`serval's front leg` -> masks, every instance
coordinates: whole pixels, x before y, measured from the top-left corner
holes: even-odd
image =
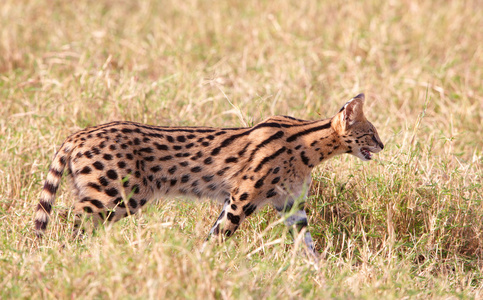
[[[288,228],[293,238],[295,238],[299,234],[303,232],[303,238],[308,252],[314,259],[318,260],[318,254],[315,249],[313,240],[310,233],[308,229],[308,222],[307,215],[304,208],[306,196],[303,196],[302,200],[295,200],[290,198],[286,201],[285,205],[281,206],[275,206],[280,216],[284,218],[284,222]]]

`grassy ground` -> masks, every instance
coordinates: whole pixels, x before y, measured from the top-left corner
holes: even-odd
[[[2,0],[0,10],[0,298],[204,298],[208,299],[315,298],[449,299],[482,297],[483,279],[483,187],[483,62],[481,1],[319,1],[120,1]],[[270,207],[248,220],[235,236],[223,245],[214,245],[201,255],[198,251],[220,208],[211,202],[163,201],[151,206],[139,216],[127,219],[82,241],[69,240],[69,225],[59,221],[55,213],[72,202],[65,184],[60,190],[47,238],[40,243],[34,241],[32,228],[33,212],[52,155],[67,135],[86,126],[114,120],[129,120],[164,125],[240,126],[253,124],[275,113],[310,119],[331,117],[343,103],[360,92],[366,92],[366,115],[378,129],[386,148],[368,164],[344,155],[316,168],[308,208],[310,228],[323,258],[317,269],[301,256]]]

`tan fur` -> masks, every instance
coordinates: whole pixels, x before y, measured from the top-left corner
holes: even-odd
[[[217,235],[221,232],[229,236],[236,230],[244,218],[266,203],[271,203],[281,214],[291,208],[298,198],[303,197],[313,168],[321,162],[339,154],[350,153],[366,160],[361,148],[374,152],[382,151],[383,145],[373,125],[365,119],[362,108],[365,97],[361,94],[352,99],[333,118],[316,121],[306,121],[283,116],[271,117],[251,128],[163,127],[152,126],[129,122],[114,122],[85,129],[70,136],[64,143],[52,162],[40,199],[35,219],[37,232],[45,230],[62,172],[67,167],[71,177],[73,189],[78,198],[72,211],[77,214],[87,213],[99,221],[116,221],[137,211],[152,199],[172,195],[182,195],[213,198],[225,203],[224,209],[210,232]],[[294,223],[303,223],[303,217]]]

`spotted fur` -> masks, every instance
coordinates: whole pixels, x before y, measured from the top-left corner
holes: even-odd
[[[286,224],[301,229],[307,226],[307,219],[303,205],[313,168],[323,161],[339,154],[349,153],[368,161],[372,154],[381,151],[384,147],[374,126],[365,119],[363,112],[364,95],[360,94],[349,101],[333,118],[316,121],[307,121],[285,116],[272,117],[252,127],[244,128],[174,127],[161,127],[129,122],[113,122],[85,129],[68,137],[54,157],[40,196],[35,218],[36,232],[40,235],[45,231],[63,172],[67,167],[77,199],[73,208],[74,214],[86,214],[92,216],[97,223],[115,221],[135,213],[153,199],[170,195],[184,195],[198,197],[207,197],[224,202],[223,210],[210,231],[210,235],[231,236],[245,219],[268,202],[281,214],[288,214]],[[306,231],[305,242],[310,250],[314,249],[310,233]]]

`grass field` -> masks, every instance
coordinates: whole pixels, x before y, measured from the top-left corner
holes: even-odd
[[[482,1],[251,1],[184,1],[2,0],[0,8],[0,298],[191,299],[297,299],[304,298],[369,299],[463,299],[483,297],[483,30]],[[362,91],[366,94],[365,114],[377,128],[386,148],[368,163],[343,155],[316,168],[307,210],[311,231],[322,257],[317,269],[299,252],[300,244],[292,240],[270,206],[249,219],[226,244],[210,246],[202,255],[198,252],[221,207],[215,203],[182,199],[163,201],[150,206],[137,217],[128,218],[83,240],[70,239],[71,224],[61,223],[56,213],[73,203],[66,184],[62,185],[45,240],[37,242],[33,234],[33,213],[41,187],[55,150],[69,134],[87,126],[115,120],[129,120],[161,125],[248,126],[276,113],[308,119],[332,117],[345,102]]]

